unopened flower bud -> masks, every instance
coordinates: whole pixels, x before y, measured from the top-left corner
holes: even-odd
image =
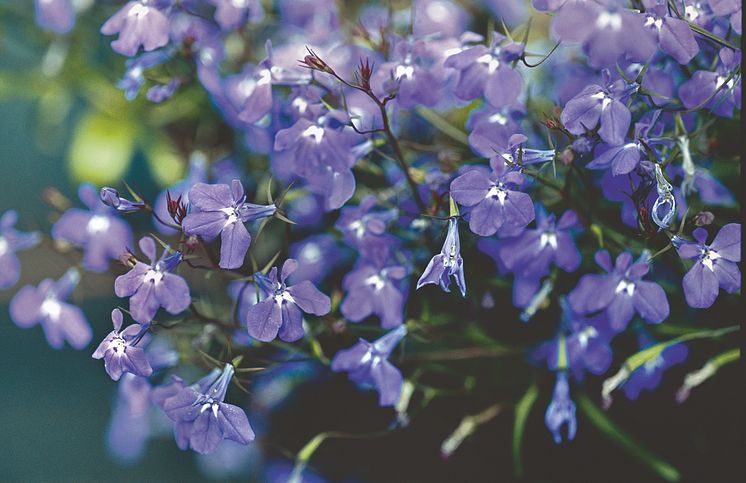
[[[696,226],[706,226],[712,224],[715,218],[714,213],[707,211],[703,211],[698,213],[692,217],[691,222]]]

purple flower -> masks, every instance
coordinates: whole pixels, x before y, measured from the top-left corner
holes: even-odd
[[[171,79],[167,84],[158,84],[151,87],[148,90],[146,94],[147,99],[155,103],[161,103],[171,98],[182,82],[177,79]]]
[[[331,363],[331,369],[335,372],[345,371],[349,373],[349,378],[359,384],[373,387],[379,394],[379,406],[393,406],[399,401],[403,380],[402,373],[387,359],[393,350],[407,333],[406,326],[402,325],[382,336],[372,343],[360,338],[358,343],[348,349],[337,351]]]
[[[653,390],[661,383],[663,373],[666,369],[676,364],[681,363],[687,358],[688,350],[685,344],[678,343],[667,347],[658,355],[654,358],[649,360],[631,374],[623,386],[624,393],[627,398],[633,400],[637,399],[642,389]],[[649,337],[643,330],[638,333],[638,339],[640,350],[643,350],[657,343]]]
[[[320,316],[328,314],[331,310],[331,302],[328,296],[322,293],[308,280],[301,281],[291,286],[286,285],[286,279],[298,268],[298,262],[293,259],[289,259],[283,264],[279,279],[277,267],[273,267],[267,277],[257,272],[254,277],[259,286],[265,292],[265,298],[260,302],[249,307],[246,317],[249,335],[261,341],[268,342],[279,336],[283,341],[292,342],[301,338],[304,334],[302,323],[302,313],[308,313]]]
[[[264,10],[260,0],[209,0],[215,7],[215,11],[214,18],[223,31],[233,30],[244,25],[247,21],[254,23],[261,21],[264,16]]]
[[[724,47],[719,52],[720,61],[715,72],[699,70],[694,73],[690,79],[683,83],[679,89],[679,96],[684,106],[689,110],[703,104],[717,115],[725,117],[733,117],[733,107],[740,108],[741,102],[741,76],[734,73],[735,69],[739,68],[741,64],[741,53]]]
[[[150,237],[142,237],[139,242],[140,249],[149,259],[150,265],[137,261],[136,265],[127,273],[116,278],[114,286],[115,294],[119,297],[131,297],[129,303],[130,311],[133,319],[143,325],[152,321],[159,307],[163,307],[168,313],[177,314],[187,308],[191,302],[189,287],[183,278],[175,274],[171,273],[182,259],[180,251],[168,256],[169,249],[165,249],[160,259],[156,260],[156,250],[155,241]]]
[[[708,3],[714,15],[721,16],[730,15],[730,23],[734,31],[740,35],[742,32],[742,0],[708,0]]]
[[[510,137],[516,133],[520,133],[521,129],[518,122],[525,113],[525,109],[518,104],[497,109],[487,106],[483,108],[471,110],[466,126],[470,133],[468,138],[469,144],[473,151],[481,156],[488,158],[494,155],[497,150],[503,149],[508,146]]]
[[[95,272],[103,272],[108,269],[110,260],[118,260],[132,243],[132,231],[128,224],[114,215],[117,212],[101,202],[98,192],[94,186],[88,183],[83,183],[80,187],[78,193],[80,199],[91,211],[75,208],[68,209],[52,227],[52,235],[54,239],[67,241],[84,249],[83,265],[87,270]]]
[[[401,325],[403,321],[404,295],[400,289],[400,282],[406,275],[406,269],[402,266],[383,266],[364,259],[356,269],[346,274],[342,282],[343,288],[347,294],[340,307],[341,314],[350,322],[359,322],[371,315],[379,316],[383,329],[389,329]]]
[[[523,84],[521,76],[511,68],[510,63],[518,59],[523,53],[524,46],[520,43],[512,42],[505,44],[506,37],[494,31],[490,46],[477,45],[450,56],[445,62],[444,66],[453,68],[459,71],[459,80],[453,91],[457,98],[468,101],[484,96],[488,103],[495,108],[501,108],[515,102],[520,94]]]
[[[66,34],[72,29],[75,23],[75,11],[72,4],[72,0],[34,0],[35,14],[36,23],[42,28],[53,31],[59,34]]]
[[[688,305],[695,308],[708,308],[716,301],[720,286],[728,293],[737,292],[741,286],[741,274],[737,264],[741,259],[741,224],[732,223],[723,226],[715,237],[711,244],[707,244],[707,231],[703,228],[698,228],[692,233],[697,242],[682,241],[678,237],[672,241],[676,247],[681,258],[695,260],[694,264],[683,278],[683,284],[684,294]]]
[[[42,326],[49,345],[55,349],[61,349],[65,341],[76,350],[84,349],[92,339],[92,331],[82,310],[78,307],[65,302],[79,282],[80,274],[77,269],[71,268],[56,282],[51,279],[45,279],[36,287],[28,285],[21,288],[10,301],[10,317],[20,328],[30,328],[38,323]]]
[[[571,210],[565,211],[557,222],[554,214],[547,214],[543,207],[536,203],[537,225],[535,229],[525,229],[520,235],[502,242],[498,250],[498,254],[504,266],[518,277],[538,279],[548,275],[550,265],[554,263],[566,272],[574,272],[579,266],[581,262],[581,256],[574,242],[572,234],[579,226],[577,215]]]
[[[287,279],[292,283],[296,281],[309,280],[314,283],[318,283],[339,263],[347,258],[347,254],[331,234],[321,233],[323,234],[313,235],[295,243],[290,246],[290,254],[291,258],[297,259],[299,263],[298,269]]]
[[[127,3],[116,13],[104,23],[100,30],[103,35],[110,35],[119,34],[119,38],[111,43],[112,49],[122,55],[133,56],[137,53],[141,44],[145,51],[151,51],[167,44],[169,39],[169,21],[165,14],[151,4],[150,0],[132,0]]]
[[[453,180],[450,187],[450,193],[453,199],[461,205],[471,208],[469,215],[469,225],[472,232],[481,236],[490,236],[502,228],[522,228],[529,224],[535,217],[534,206],[528,194],[518,191],[518,187],[524,183],[524,177],[520,172],[509,168],[501,156],[496,156],[490,159],[491,173],[486,177],[481,170],[470,170]]]
[[[558,444],[562,442],[562,436],[561,429],[565,424],[567,428],[566,439],[571,442],[574,438],[577,430],[576,407],[570,396],[570,390],[566,371],[558,371],[552,399],[545,413],[545,424],[552,434],[554,441]]]
[[[450,277],[454,277],[461,293],[465,298],[466,290],[466,285],[464,277],[463,264],[463,260],[460,253],[460,243],[458,231],[458,218],[450,218],[447,233],[441,252],[433,257],[428,264],[417,283],[417,289],[427,284],[438,284],[446,292],[450,292]]]
[[[198,235],[208,240],[221,236],[221,254],[219,264],[221,268],[232,269],[241,267],[251,242],[251,236],[243,223],[272,215],[277,211],[275,205],[260,205],[247,203],[243,187],[239,180],[233,180],[230,186],[226,184],[210,184],[198,183],[188,191],[190,204],[195,210],[186,216],[181,225],[186,235]]]
[[[19,251],[31,248],[37,245],[41,239],[40,233],[36,232],[25,233],[16,230],[14,226],[17,220],[17,214],[14,210],[9,210],[0,215],[0,290],[9,288],[17,283],[20,277],[21,268],[19,260],[15,253]]]
[[[144,74],[145,70],[161,64],[167,61],[171,58],[172,53],[166,49],[162,49],[157,51],[147,52],[137,57],[128,59],[125,63],[126,68],[125,73],[122,79],[118,81],[117,86],[124,91],[125,97],[129,102],[135,99],[139,91],[145,82]]]
[[[620,79],[610,85],[608,72],[604,71],[604,87],[596,84],[589,85],[567,103],[560,116],[560,120],[570,133],[577,135],[581,135],[599,125],[598,133],[602,140],[610,145],[623,145],[631,122],[631,113],[622,100],[635,89],[636,85],[628,85]]]
[[[692,31],[686,21],[671,16],[668,12],[668,4],[659,0],[642,0],[646,9],[644,26],[648,28],[657,40],[662,50],[670,55],[681,64],[688,64],[700,50]]]
[[[162,406],[168,417],[176,423],[175,430],[177,445],[183,450],[189,447],[201,454],[211,454],[223,439],[228,439],[244,445],[253,440],[255,436],[244,411],[237,406],[223,402],[228,386],[234,373],[234,367],[227,363],[219,377],[207,387],[193,386],[179,388],[179,384],[174,384],[175,393],[161,402]]]
[[[334,227],[342,232],[347,243],[364,252],[367,248],[378,244],[385,235],[386,225],[396,217],[396,211],[392,210],[382,211],[373,209],[376,205],[376,199],[373,195],[368,195],[361,200],[359,206],[350,206],[343,208],[337,221]]]
[[[164,234],[177,234],[178,231],[158,221],[158,218],[166,222],[171,219],[171,215],[169,211],[168,202],[169,195],[173,199],[181,199],[181,204],[185,206],[189,206],[189,189],[198,183],[204,183],[208,181],[208,160],[204,153],[200,151],[195,151],[190,155],[189,162],[188,171],[185,177],[159,193],[154,204],[154,213],[159,218],[153,217],[153,224],[158,231]],[[229,173],[228,181],[234,178],[235,173]],[[226,181],[225,177],[219,176],[217,181]]]
[[[596,263],[609,273],[605,275],[588,274],[583,276],[568,297],[569,304],[573,311],[580,314],[588,314],[603,310],[607,315],[611,327],[616,331],[623,330],[636,312],[649,323],[659,323],[668,317],[670,308],[666,295],[661,286],[656,283],[642,280],[649,270],[647,255],[643,254],[636,262],[632,263],[632,255],[628,252],[621,253],[617,258],[614,267],[607,250],[599,250],[595,256]]]
[[[92,355],[94,359],[103,359],[106,372],[114,381],[118,381],[124,373],[130,373],[137,376],[148,377],[152,374],[153,370],[145,355],[145,351],[137,345],[141,340],[148,327],[137,324],[133,324],[121,331],[123,316],[119,309],[114,309],[111,316],[114,328],[103,340]]]

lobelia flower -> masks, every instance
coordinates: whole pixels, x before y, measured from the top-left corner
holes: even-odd
[[[721,16],[730,15],[730,23],[733,29],[737,34],[741,35],[742,31],[742,1],[738,0],[708,0],[708,3],[714,15]]]
[[[464,277],[463,264],[463,260],[460,253],[460,241],[458,231],[458,218],[450,218],[447,233],[441,252],[433,257],[428,264],[417,283],[417,289],[427,284],[438,284],[444,292],[450,292],[451,277],[453,276],[461,293],[465,298],[466,290],[466,285]]]
[[[461,205],[471,208],[469,214],[469,224],[471,231],[480,236],[488,236],[492,235],[502,228],[522,228],[529,224],[535,217],[534,207],[529,195],[516,190],[524,181],[523,175],[516,170],[509,168],[502,157],[498,155],[490,159],[491,173],[486,177],[481,170],[469,170],[452,181],[450,187],[450,194],[454,201]]]
[[[683,279],[682,284],[686,301],[689,306],[696,308],[708,308],[716,301],[720,287],[729,293],[736,293],[741,288],[741,274],[737,264],[741,259],[741,224],[731,223],[722,227],[711,243],[707,244],[707,230],[703,228],[697,228],[693,233],[696,242],[685,241],[675,237],[672,241],[681,258],[695,260],[695,264],[691,267]]]
[[[71,31],[75,23],[75,12],[72,0],[34,0],[35,14],[36,23],[42,28],[53,31],[59,34],[65,34]]]
[[[113,35],[118,33],[119,37],[111,43],[112,49],[120,54],[128,56],[135,56],[141,45],[145,51],[151,51],[167,44],[169,39],[169,21],[165,14],[155,6],[153,0],[132,0],[127,3],[103,24],[99,32],[105,35]]]
[[[396,210],[378,211],[373,210],[377,203],[375,196],[369,195],[363,198],[358,206],[350,206],[342,208],[340,215],[334,226],[343,233],[344,237],[348,244],[362,250],[364,247],[375,244],[385,235],[386,225],[396,217]]]
[[[611,84],[608,71],[603,70],[603,86],[596,84],[589,85],[567,103],[560,116],[560,120],[568,131],[576,135],[581,135],[599,125],[598,134],[605,143],[618,146],[623,144],[631,122],[631,113],[622,101],[639,87],[635,84],[627,84],[622,78]]]
[[[59,280],[45,279],[36,287],[28,285],[21,288],[10,301],[10,316],[17,326],[24,328],[29,328],[37,324],[41,324],[50,347],[61,350],[66,340],[72,348],[79,350],[87,346],[92,339],[92,331],[82,310],[78,307],[65,302],[79,282],[80,274],[76,268],[70,268]]]
[[[145,82],[144,71],[148,69],[164,63],[171,59],[173,52],[168,49],[162,49],[150,52],[146,52],[139,56],[128,59],[125,63],[125,74],[117,83],[117,87],[124,91],[125,98],[129,101],[134,100]]]
[[[642,0],[645,7],[645,21],[644,26],[649,28],[663,51],[670,55],[681,64],[688,64],[700,50],[692,31],[686,21],[677,18],[669,15],[668,7],[665,1],[657,0]]]
[[[277,337],[287,342],[293,342],[304,336],[304,330],[302,325],[303,313],[308,313],[318,316],[327,315],[331,310],[331,302],[328,296],[322,293],[308,280],[301,281],[291,286],[287,286],[287,278],[298,268],[298,262],[293,259],[289,259],[284,262],[278,279],[278,268],[274,266],[266,276],[259,273],[254,273],[254,279],[264,292],[265,296],[261,302],[251,305],[248,309],[246,317],[249,335],[259,340],[266,342],[272,341]]]
[[[486,158],[493,156],[498,149],[509,144],[509,139],[513,134],[522,132],[518,122],[525,114],[525,108],[519,105],[512,105],[497,109],[487,105],[485,107],[471,111],[465,127],[470,131],[468,139],[469,145],[474,152]]]
[[[401,289],[401,281],[406,277],[406,270],[402,265],[389,266],[374,260],[362,259],[356,268],[344,276],[342,283],[343,289],[347,294],[340,307],[341,314],[351,322],[359,322],[371,315],[379,316],[383,329],[390,329],[401,325],[403,321],[403,311],[405,299]]]
[[[659,323],[668,317],[670,308],[665,292],[660,285],[641,279],[649,270],[648,257],[645,252],[634,264],[630,252],[623,252],[617,258],[614,266],[607,250],[599,250],[595,256],[596,263],[609,273],[605,275],[588,274],[583,276],[567,298],[573,311],[583,315],[603,310],[607,315],[611,328],[617,331],[623,330],[636,312],[648,323]]]
[[[174,383],[175,393],[161,402],[165,412],[175,423],[175,433],[177,444],[181,450],[190,448],[199,453],[204,454],[212,453],[225,438],[246,446],[255,436],[244,410],[234,405],[223,402],[228,386],[234,374],[233,365],[226,364],[221,374],[206,387],[204,379],[194,386],[179,388],[179,383]]]
[[[714,72],[699,70],[694,73],[691,78],[681,85],[678,94],[685,108],[690,109],[703,104],[718,116],[727,117],[733,117],[733,108],[740,109],[741,101],[741,75],[735,71],[741,67],[741,53],[723,47],[719,52],[719,62]]]
[[[243,223],[274,215],[276,211],[275,205],[259,205],[246,202],[246,196],[240,180],[234,179],[230,186],[226,184],[211,184],[197,183],[189,191],[189,201],[194,210],[184,218],[182,225],[185,235],[198,235],[210,241],[220,235],[221,239],[221,245],[219,267],[227,269],[241,268],[251,242],[251,236]]]
[[[148,257],[150,264],[138,261],[129,272],[116,278],[114,286],[115,294],[119,297],[130,297],[129,305],[132,318],[141,324],[146,324],[152,321],[159,307],[163,307],[169,314],[177,314],[187,308],[191,302],[189,287],[183,278],[175,274],[171,273],[182,260],[182,252],[177,252],[169,256],[169,249],[165,249],[160,259],[156,260],[156,250],[155,241],[150,237],[142,237],[139,242],[139,246],[142,252]]]
[[[17,220],[17,213],[13,210],[9,210],[0,215],[0,290],[9,288],[16,284],[20,278],[21,268],[20,261],[16,255],[18,251],[29,249],[37,245],[41,240],[41,234],[38,232],[28,232],[28,233],[17,231],[14,227]]]
[[[103,340],[92,355],[94,359],[104,359],[104,366],[107,373],[114,381],[118,381],[124,373],[130,373],[136,376],[148,377],[152,374],[153,370],[146,357],[145,352],[138,344],[148,329],[148,325],[133,324],[121,331],[123,316],[119,309],[114,309],[111,315],[114,328]]]
[[[666,369],[674,365],[685,361],[688,354],[688,350],[685,344],[679,343],[667,347],[659,354],[654,358],[646,362],[632,373],[622,387],[625,395],[628,399],[635,400],[643,389],[652,390],[656,388],[660,383],[662,379],[663,373]],[[638,339],[639,347],[641,351],[657,343],[643,330],[638,331]]]
[[[506,44],[507,37],[494,31],[489,47],[478,45],[466,49],[447,58],[444,65],[456,69],[459,73],[458,81],[453,91],[457,98],[468,101],[483,96],[493,108],[501,108],[515,102],[520,94],[523,84],[521,76],[509,64],[520,58],[524,50],[524,44],[511,41]]]
[[[572,441],[575,436],[577,428],[576,411],[576,407],[570,396],[570,390],[566,371],[561,370],[556,373],[556,382],[554,387],[552,399],[545,412],[545,424],[552,434],[555,443],[558,444],[562,442],[562,427],[566,425],[567,429],[566,436],[566,441]]]
[[[403,382],[403,377],[401,373],[388,359],[392,351],[407,334],[406,326],[401,325],[372,343],[361,338],[352,348],[337,351],[331,363],[331,369],[335,372],[348,371],[350,380],[361,385],[373,387],[379,394],[379,406],[394,406],[399,400]]]
[[[167,83],[154,85],[147,90],[146,98],[152,102],[157,103],[163,102],[171,98],[181,84],[180,80],[174,78]]]
[[[116,211],[102,203],[97,190],[92,184],[82,183],[78,191],[79,199],[87,206],[90,211],[77,208],[72,208],[66,211],[52,227],[52,237],[56,240],[64,240],[84,249],[83,266],[88,270],[94,272],[103,272],[108,269],[110,260],[118,260],[132,243],[132,231],[128,224],[115,215]]]

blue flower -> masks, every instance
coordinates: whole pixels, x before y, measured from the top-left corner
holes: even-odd
[[[573,440],[575,436],[577,428],[576,411],[576,407],[570,396],[570,392],[566,371],[558,371],[556,381],[553,393],[552,399],[545,413],[545,425],[552,433],[554,441],[558,444],[562,442],[562,436],[561,429],[565,424],[567,428],[566,437],[567,441]]]
[[[454,277],[463,297],[466,293],[466,287],[463,268],[463,260],[460,253],[460,243],[458,231],[458,218],[450,218],[446,239],[445,239],[441,252],[432,258],[422,274],[417,284],[417,289],[427,284],[439,284],[442,289],[446,292],[450,292],[450,276]]]

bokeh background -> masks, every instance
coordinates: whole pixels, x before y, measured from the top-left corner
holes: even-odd
[[[343,375],[331,376],[321,367],[305,364],[285,376],[285,386],[273,388],[280,403],[257,424],[266,436],[237,458],[219,454],[210,460],[177,450],[168,428],[149,440],[139,461],[127,465],[107,451],[106,434],[116,387],[90,355],[95,346],[83,351],[49,349],[40,329],[20,330],[9,320],[7,304],[13,291],[0,292],[0,431],[0,481],[200,481],[212,479],[244,481],[279,481],[297,451],[318,432],[327,430],[374,431],[390,423],[393,412],[377,408],[374,396],[356,390]],[[76,184],[83,179],[117,185],[120,179],[136,180],[138,191],[150,196],[182,176],[187,159],[156,128],[168,126],[169,118],[198,108],[209,119],[212,107],[198,94],[178,97],[167,107],[154,107],[141,100],[129,104],[114,86],[123,69],[123,59],[109,52],[107,42],[96,31],[101,19],[84,16],[78,20],[86,25],[63,44],[36,30],[29,1],[0,1],[0,211],[12,208],[20,213],[22,228],[48,232],[52,221],[44,196],[52,186],[76,204]],[[511,445],[513,418],[509,408],[481,428],[447,461],[439,456],[440,443],[455,429],[464,414],[471,414],[498,400],[519,398],[531,373],[506,365],[492,392],[468,398],[458,394],[436,400],[417,415],[408,428],[375,439],[329,440],[315,454],[311,467],[329,481],[508,481],[514,478]],[[632,403],[619,396],[607,416],[637,443],[680,470],[685,481],[731,481],[742,466],[743,389],[732,387],[739,369],[733,365],[695,391],[685,405],[677,405],[672,397],[689,366],[668,370],[662,386]],[[543,424],[543,411],[551,391],[552,379],[537,380],[541,398],[529,417],[524,438],[524,466],[527,481],[657,481],[656,476],[580,415],[578,436],[571,444],[555,445]],[[110,331],[110,309],[120,302],[110,295],[114,276],[86,274],[72,300],[81,305],[94,329],[94,342]],[[58,256],[47,241],[35,250],[19,253],[24,267],[20,286],[63,274],[76,255]],[[518,315],[512,308],[495,313],[495,336],[506,342],[532,340],[533,332],[549,326],[557,311],[543,313],[528,327],[511,323]],[[714,350],[705,342],[690,347],[691,360],[705,360]],[[485,358],[473,370],[491,374],[499,360]],[[714,307],[713,317],[734,318],[727,307]],[[628,353],[635,349],[632,339],[615,342]],[[600,380],[592,379],[586,387],[598,387]],[[198,125],[189,127],[198,135],[204,134]],[[61,56],[68,56],[64,67],[57,64]],[[452,381],[455,388],[464,381]]]

